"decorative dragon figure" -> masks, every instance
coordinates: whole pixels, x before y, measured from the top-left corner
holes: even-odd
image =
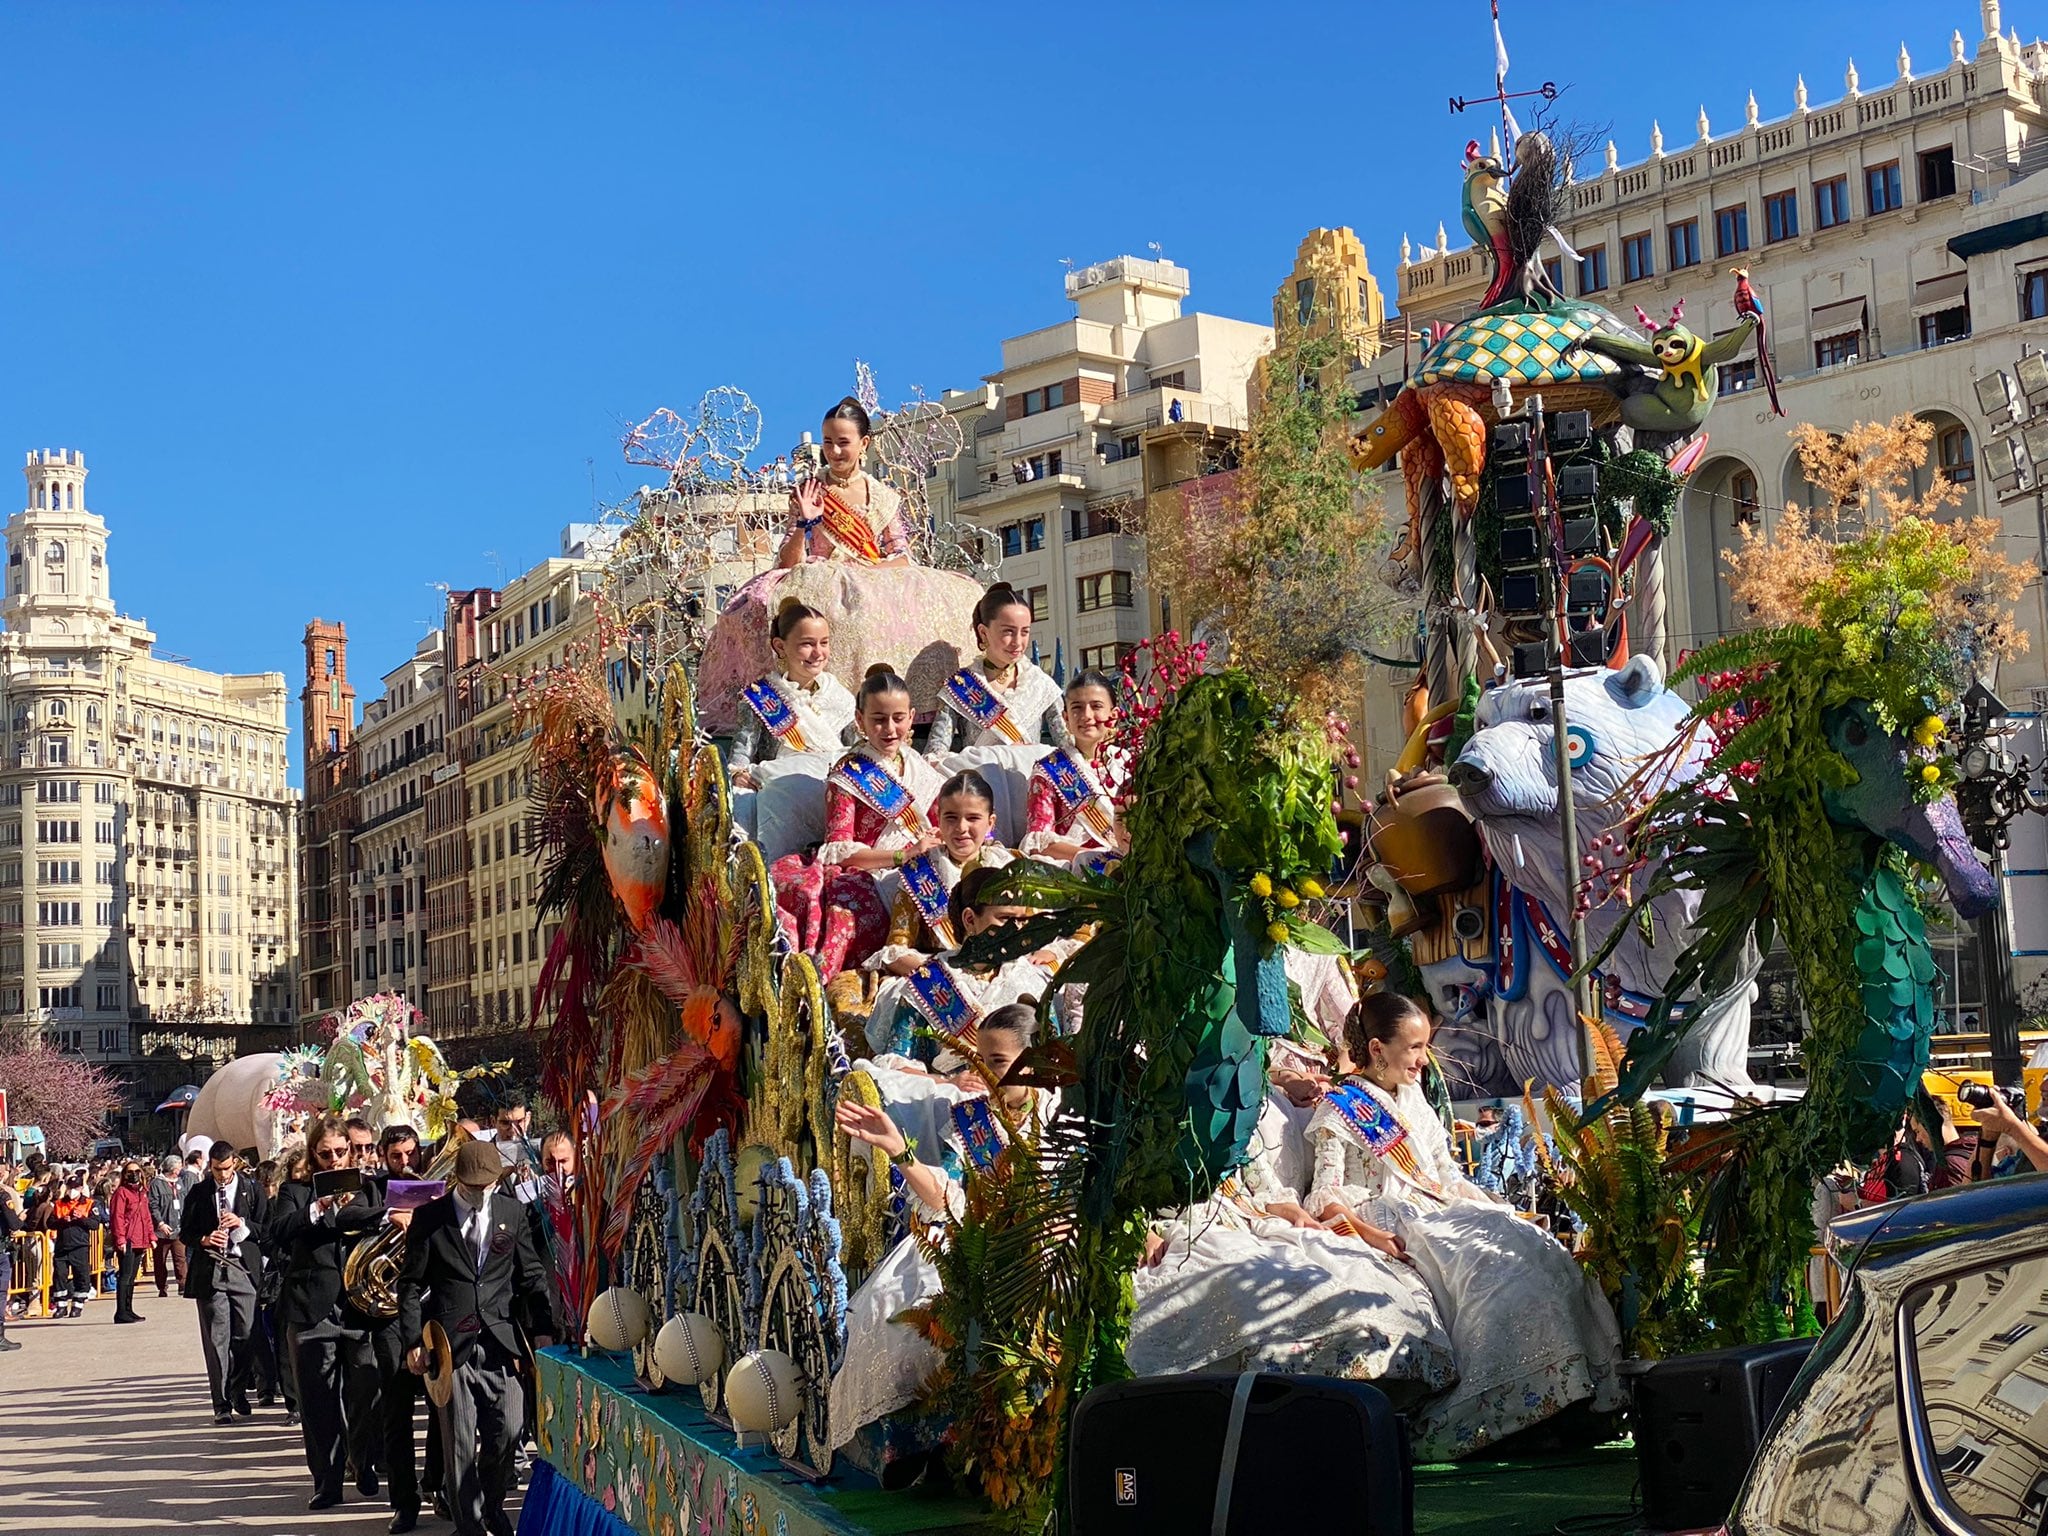
[[[1665,858],[1640,898],[1646,902],[1675,889],[1699,894],[1695,931],[1646,1027],[1631,1041],[1618,1093],[1632,1099],[1645,1088],[1684,1032],[1669,1007],[1692,986],[1714,989],[1734,979],[1751,938],[1762,953],[1782,937],[1807,1008],[1806,1092],[1796,1104],[1755,1109],[1716,1136],[1695,1138],[1676,1167],[1711,1176],[1705,1223],[1713,1238],[1714,1306],[1727,1327],[1766,1338],[1811,1323],[1802,1277],[1812,1241],[1811,1195],[1816,1180],[1843,1161],[1865,1162],[1885,1144],[1920,1091],[1934,1021],[1930,985],[1937,973],[1916,880],[1932,870],[1958,916],[1974,919],[1996,900],[1995,884],[1968,844],[1948,788],[1954,768],[1939,759],[1940,721],[1931,712],[1953,701],[1952,683],[1931,672],[1888,689],[1876,669],[1852,661],[1839,631],[1789,624],[1724,640],[1696,658],[1710,685],[1694,711],[1700,729],[1721,738],[1705,773],[1660,799],[1637,846]]]

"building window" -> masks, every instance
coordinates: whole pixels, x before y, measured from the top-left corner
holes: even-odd
[[[1295,286],[1298,325],[1308,326],[1314,312],[1315,296],[1315,280],[1311,277],[1298,279]]]
[[[1813,190],[1816,228],[1823,229],[1835,227],[1848,221],[1850,214],[1847,176],[1839,176],[1815,183]]]
[[[1044,391],[1040,389],[1026,391],[1023,396],[1022,414],[1026,416],[1041,413],[1045,408]]]
[[[121,989],[119,984],[101,982],[96,985],[96,1007],[103,1011],[121,1007]]]
[[[1718,394],[1724,396],[1740,393],[1754,388],[1758,380],[1758,367],[1755,358],[1738,360],[1722,365],[1718,371]]]
[[[1900,164],[1895,161],[1867,168],[1864,173],[1867,215],[1875,215],[1900,208],[1902,202]]]
[[[1625,237],[1622,242],[1624,281],[1631,282],[1647,279],[1653,275],[1652,237],[1646,232]]]
[[[1115,513],[1105,508],[1090,507],[1069,509],[1067,537],[1069,542],[1122,532],[1120,522]]]
[[[1668,230],[1669,268],[1675,270],[1697,265],[1700,260],[1698,220],[1685,220],[1670,225]]]
[[[1847,363],[1856,360],[1860,354],[1860,332],[1851,332],[1820,339],[1815,342],[1815,366],[1823,368]]]
[[[1562,257],[1553,257],[1544,261],[1543,270],[1551,288],[1561,294],[1564,287],[1563,262]]]
[[[1077,578],[1077,607],[1080,612],[1086,613],[1112,607],[1129,607],[1133,605],[1132,574],[1125,571],[1112,571]]]
[[[1921,348],[1935,347],[1947,342],[1967,338],[1971,333],[1970,312],[1966,304],[1921,316],[1919,320]]]
[[[2048,268],[2038,268],[2031,271],[2021,273],[2019,277],[2019,310],[2021,320],[2048,318]]]
[[[1092,670],[1114,675],[1120,670],[1123,661],[1137,650],[1135,644],[1126,642],[1116,642],[1083,649],[1080,654],[1079,666],[1082,671]]]
[[[1747,250],[1750,244],[1749,237],[1748,210],[1746,205],[1716,211],[1715,218],[1717,256],[1724,257]]]
[[[1578,266],[1578,291],[1582,295],[1598,292],[1607,288],[1607,264],[1604,246],[1595,246],[1584,252]]]
[[[1025,594],[1029,603],[1034,623],[1050,622],[1049,595],[1049,588],[1043,584],[1028,589]]]
[[[1740,525],[1753,523],[1759,510],[1758,491],[1758,482],[1752,473],[1745,469],[1736,472],[1730,479],[1729,491],[1735,522]]]
[[[1917,158],[1920,201],[1927,201],[1956,195],[1956,183],[1954,151],[1952,145],[1921,152]]]
[[[1940,430],[1937,440],[1939,467],[1945,476],[1955,483],[1970,483],[1975,477],[1973,447],[1968,429],[1961,425],[1954,425]]]

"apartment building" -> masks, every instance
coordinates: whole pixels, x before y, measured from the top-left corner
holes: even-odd
[[[26,455],[27,505],[6,523],[8,574],[0,637],[0,709],[9,737],[0,761],[0,1025],[39,1029],[54,1045],[108,1067],[130,1084],[129,1117],[147,1114],[164,1093],[240,1052],[289,1042],[295,1021],[297,795],[287,786],[285,681],[281,673],[217,674],[160,654],[147,623],[116,611],[105,522],[86,507],[84,454],[60,448]]]
[[[383,693],[365,707],[355,738],[357,818],[351,837],[350,906],[351,983],[355,994],[400,993],[424,1011],[427,1000],[427,801],[444,752],[443,633],[437,629],[423,637],[411,658],[383,677]]]
[[[425,1012],[441,1031],[468,1029],[475,1021],[474,965],[471,948],[470,840],[467,833],[468,797],[460,756],[453,744],[474,713],[484,623],[497,607],[500,594],[489,587],[448,593],[442,634],[442,752],[432,766],[425,801],[425,845],[427,978]]]
[[[1001,343],[1001,368],[985,376],[983,390],[944,397],[968,431],[968,449],[933,482],[933,514],[983,528],[1003,578],[1031,599],[1042,664],[1111,669],[1157,626],[1157,612],[1146,583],[1140,514],[1148,491],[1147,433],[1241,432],[1257,361],[1273,344],[1270,327],[1198,312],[1182,313],[1190,287],[1188,270],[1170,261],[1121,257],[1067,273],[1064,294],[1075,306],[1074,317]]]
[[[452,740],[462,768],[468,860],[469,947],[472,958],[473,1013],[465,1019],[440,1022],[451,1038],[497,1035],[532,1023],[534,994],[550,931],[540,928],[535,905],[538,875],[529,802],[533,724],[519,717],[520,692],[595,639],[604,531],[590,525],[573,525],[563,533],[562,555],[542,562],[504,586],[489,617],[480,619],[479,650],[464,680],[469,696],[467,711]]]

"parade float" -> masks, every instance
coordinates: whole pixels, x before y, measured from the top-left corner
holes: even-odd
[[[425,1019],[402,994],[376,994],[356,1001],[314,1027],[326,1043],[233,1058],[211,1074],[199,1090],[187,1117],[186,1142],[193,1147],[221,1139],[240,1149],[253,1149],[259,1159],[276,1158],[312,1114],[336,1113],[362,1117],[378,1132],[390,1124],[410,1125],[430,1142],[447,1134],[459,1118],[455,1095],[462,1082],[503,1069],[489,1066],[461,1071],[451,1068],[432,1038],[424,1032]]]
[[[1399,460],[1409,519],[1390,573],[1422,616],[1407,749],[1366,799],[1345,779],[1346,741],[1266,682],[1171,643],[1147,649],[1123,679],[1123,859],[1075,869],[1019,859],[994,888],[1032,916],[962,952],[989,965],[1064,943],[1059,986],[1087,989],[1080,1029],[1029,1047],[1001,1083],[1059,1092],[1059,1110],[1027,1136],[994,1094],[947,1218],[913,1234],[890,1160],[838,1128],[841,1105],[882,1105],[881,1073],[858,1065],[869,994],[827,985],[770,872],[814,830],[773,805],[823,795],[823,765],[794,763],[737,793],[717,739],[767,658],[766,621],[785,587],[831,615],[842,681],[878,658],[909,666],[918,715],[971,647],[978,533],[934,520],[921,485],[959,444],[957,426],[923,401],[882,416],[871,451],[911,530],[908,566],[866,556],[761,568],[780,535],[781,487],[764,501],[744,465],[759,426],[737,392],[715,392],[693,418],[660,412],[628,438],[628,456],[668,471],[621,519],[598,651],[529,687],[544,914],[557,925],[541,980],[546,1092],[581,1137],[579,1342],[539,1356],[536,1435],[548,1463],[528,1496],[539,1529],[822,1532],[1040,1524],[1059,1489],[1072,1411],[1089,1388],[1127,1374],[1136,1271],[1158,1212],[1233,1200],[1269,1099],[1269,1055],[1286,1036],[1321,1044],[1289,955],[1348,953],[1366,987],[1413,988],[1442,1014],[1438,1054],[1455,1090],[1527,1096],[1489,1177],[1557,1188],[1633,1354],[1650,1356],[1811,1326],[1805,1275],[1816,1179],[1888,1138],[1918,1091],[1931,1024],[1926,914],[1944,899],[1968,919],[1990,890],[1956,823],[1940,723],[1976,667],[2014,642],[1997,616],[2015,581],[1982,537],[1903,504],[1773,561],[1779,588],[1750,600],[1764,626],[1694,660],[1704,687],[1691,704],[1667,680],[1663,550],[1680,485],[1701,457],[1720,364],[1753,339],[1762,316],[1739,278],[1737,328],[1715,341],[1637,312],[1638,327],[1551,289],[1540,263],[1571,169],[1541,130],[1465,157],[1467,224],[1495,265],[1486,307],[1443,333],[1351,450],[1360,472]],[[1811,1018],[1804,1099],[1745,1110],[1680,1147],[1644,1094],[1659,1081],[1747,1093],[1748,1010],[1759,957],[1784,938]],[[848,1360],[849,1298],[912,1243],[939,1289],[905,1313],[932,1362],[920,1401],[878,1424],[834,1424],[833,1382]],[[876,1485],[938,1449],[960,1492],[893,1496]],[[982,1071],[974,1040],[932,1010],[926,1033]]]

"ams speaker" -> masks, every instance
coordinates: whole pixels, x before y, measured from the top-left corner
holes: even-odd
[[[1069,1500],[1074,1536],[1249,1536],[1281,1529],[1317,1532],[1319,1536],[1412,1536],[1412,1477],[1405,1432],[1385,1394],[1362,1382],[1253,1373],[1146,1378],[1098,1387],[1085,1397],[1075,1415],[1069,1459]],[[1304,1467],[1342,1467],[1342,1477],[1303,1478]]]

